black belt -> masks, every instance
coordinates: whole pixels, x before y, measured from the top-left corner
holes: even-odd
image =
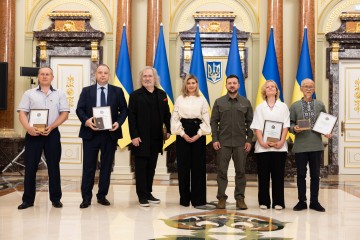
[[[181,119],[180,121],[183,123],[188,123],[201,124],[202,122],[200,119],[196,118],[194,119]]]

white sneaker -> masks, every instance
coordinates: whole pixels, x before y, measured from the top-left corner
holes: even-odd
[[[262,209],[266,210],[267,208],[267,206],[265,205],[260,205],[260,209]]]
[[[279,205],[275,205],[275,209],[278,210],[282,210],[283,208],[283,207]]]

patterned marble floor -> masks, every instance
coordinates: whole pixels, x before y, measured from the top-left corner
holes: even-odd
[[[48,197],[46,177],[38,177],[37,193],[34,207],[19,211],[16,206],[21,203],[22,189],[22,177],[17,175],[0,176],[0,240],[16,240],[20,239],[33,240],[49,239],[53,240],[68,239],[84,240],[91,239],[137,239],[157,239],[161,240],[184,239],[227,239],[297,239],[301,240],[310,239],[322,240],[329,239],[360,239],[360,176],[335,176],[327,179],[323,179],[320,192],[320,201],[326,209],[325,214],[310,210],[295,212],[291,209],[297,203],[297,191],[295,183],[287,181],[285,190],[286,210],[260,210],[257,201],[257,186],[256,181],[249,181],[246,191],[246,203],[250,209],[243,211],[236,211],[233,197],[234,185],[230,183],[227,192],[229,196],[227,210],[218,210],[214,208],[217,185],[212,181],[208,181],[207,196],[209,203],[204,209],[196,209],[192,207],[183,207],[178,204],[179,199],[176,181],[156,181],[152,193],[163,201],[159,204],[145,208],[138,205],[135,188],[131,182],[113,180],[108,198],[112,204],[107,207],[100,205],[93,198],[92,205],[87,209],[79,209],[80,199],[80,177],[62,177],[63,201],[64,206],[61,210],[52,207]],[[97,191],[96,185],[93,192]]]

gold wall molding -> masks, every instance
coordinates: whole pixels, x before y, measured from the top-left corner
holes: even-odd
[[[359,112],[360,112],[360,79],[359,77],[356,81],[355,79],[354,96],[354,102],[355,106],[354,107],[354,111]]]
[[[346,1],[343,1],[336,5],[335,6],[334,8],[328,10],[330,11],[328,15],[323,17],[325,17],[324,21],[326,22],[326,23],[323,30],[321,29],[319,29],[320,32],[324,32],[325,33],[333,31],[335,27],[335,23],[339,22],[340,20],[340,15],[349,7],[353,5],[360,4],[360,0],[350,0]]]
[[[40,5],[44,6],[48,4],[52,0],[26,0],[25,7],[27,24],[29,22],[30,18],[34,12],[38,8],[43,9]],[[100,5],[105,9],[106,9],[111,18],[112,23],[115,15],[115,4],[118,0],[97,0],[98,4],[99,5]],[[66,2],[63,0],[57,0],[56,2],[60,5],[64,4],[65,3],[77,3],[77,0],[71,0],[70,2]],[[84,6],[88,6],[89,2],[92,2],[88,0],[84,0],[88,3]]]
[[[47,51],[47,42],[45,41],[41,41],[39,42],[40,54],[40,59],[41,61],[45,61],[47,58],[46,49]]]
[[[338,51],[339,53],[340,44],[338,42],[334,42],[331,46],[331,60],[333,64],[337,64],[339,62]]]
[[[28,18],[30,19],[33,14],[37,14],[40,16],[33,16],[36,18],[34,24],[33,29],[29,30],[39,31],[46,28],[48,24],[47,23],[49,20],[49,15],[55,10],[63,10],[63,5],[70,4],[74,5],[76,4],[81,5],[82,9],[72,9],[75,10],[86,10],[90,12],[92,16],[94,22],[96,22],[96,25],[92,24],[95,28],[103,32],[108,32],[113,33],[113,26],[112,28],[113,22],[110,14],[110,23],[105,21],[106,13],[103,13],[99,7],[99,6],[90,1],[86,0],[61,0],[57,1],[51,1],[45,4],[37,13],[35,8],[40,7],[40,3],[33,5],[34,9],[31,9],[31,13]],[[30,24],[28,19],[26,25]],[[26,29],[28,29],[29,26],[26,26]]]
[[[74,107],[75,106],[74,99],[74,86],[75,88],[74,82],[75,80],[73,75],[72,77],[71,73],[67,78],[66,85],[66,94],[68,102],[70,107]]]
[[[202,7],[202,11],[206,11],[203,6],[209,5],[210,2],[207,0],[201,0],[193,1],[185,0],[176,2],[172,1],[171,11],[172,13],[170,19],[170,32],[176,32],[185,31],[189,29],[189,25],[193,25],[194,21],[193,15]],[[210,1],[214,4],[223,6],[223,8],[218,11],[230,11],[234,12],[237,16],[235,20],[235,23],[238,29],[248,32],[259,32],[259,27],[258,16],[255,14],[254,9],[251,4],[247,1],[243,2],[232,0],[224,0],[217,2]]]
[[[82,17],[87,17],[91,18],[91,13],[84,11],[75,12],[73,11],[56,11],[58,12],[53,12],[48,15],[51,17]]]
[[[177,11],[180,6],[181,5],[186,4],[192,1],[190,0],[170,0],[170,7],[171,19],[175,12]],[[258,18],[259,12],[259,7],[260,5],[262,0],[245,0],[245,3],[246,1],[248,5],[252,7],[253,11],[258,13],[257,16]],[[238,0],[232,0],[232,2],[237,2],[239,5],[240,1]],[[221,2],[220,0],[219,2]]]
[[[320,0],[318,1],[317,2],[317,10],[319,14],[318,16],[320,16],[320,14],[331,2],[331,0]]]
[[[99,43],[95,41],[91,42],[91,48],[92,52],[91,59],[93,62],[97,62],[99,60],[98,51],[98,47]]]

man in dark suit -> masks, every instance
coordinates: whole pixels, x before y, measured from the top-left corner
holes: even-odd
[[[158,155],[162,150],[164,141],[170,137],[170,113],[166,93],[157,87],[159,83],[159,77],[155,68],[147,66],[140,73],[140,80],[142,87],[131,94],[129,100],[129,128],[133,146],[132,151],[135,157],[136,190],[139,200],[140,206],[148,207],[150,203],[160,203],[160,200],[156,198],[152,195],[152,187]],[[166,127],[166,133],[163,133],[163,127],[164,123]]]
[[[108,84],[110,77],[110,71],[108,65],[100,64],[96,71],[96,84],[83,88],[77,106],[76,113],[81,122],[82,122],[79,135],[83,140],[83,171],[81,189],[83,200],[79,208],[86,208],[91,204],[92,192],[97,164],[99,150],[101,151],[100,160],[100,164],[99,187],[97,195],[97,202],[106,206],[111,204],[106,198],[110,183],[110,177],[118,139],[122,138],[121,126],[124,122],[127,116],[127,105],[122,88]],[[93,107],[110,106],[112,122],[112,128],[108,130],[100,130],[94,122],[93,111]]]

